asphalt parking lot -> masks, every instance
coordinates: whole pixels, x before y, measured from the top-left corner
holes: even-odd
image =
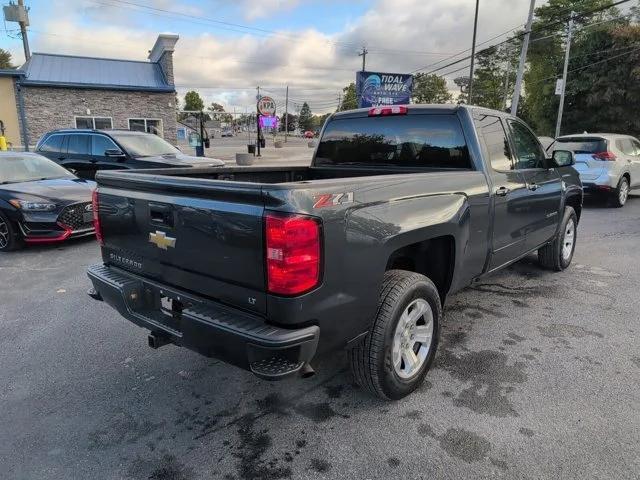
[[[11,479],[150,479],[157,480],[323,478],[339,479],[436,478],[640,478],[640,315],[640,195],[634,195],[623,209],[610,209],[587,203],[578,232],[578,244],[572,267],[559,274],[542,270],[529,258],[451,297],[445,310],[442,343],[426,385],[406,399],[391,404],[373,398],[353,385],[343,353],[316,365],[316,377],[268,384],[244,372],[171,345],[155,351],[146,347],[146,333],[120,317],[112,309],[87,297],[86,266],[98,262],[98,248],[91,239],[0,255],[0,473],[0,477]]]

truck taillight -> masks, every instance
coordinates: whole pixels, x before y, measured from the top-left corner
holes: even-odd
[[[283,295],[297,295],[310,290],[319,284],[321,273],[321,229],[319,220],[312,217],[300,215],[282,215],[268,212],[265,216],[265,246],[268,292]]]
[[[99,207],[98,192],[96,188],[92,194],[93,221],[95,232],[96,238],[99,244],[102,245],[104,244],[103,239],[99,215]]]
[[[403,105],[393,105],[395,106],[374,107],[370,108],[368,112],[368,116],[380,116],[399,115],[403,115],[408,113],[408,108]]]
[[[595,153],[591,156],[596,160],[609,161],[615,161],[617,158],[615,154],[613,152],[609,151],[604,151],[602,152]]]

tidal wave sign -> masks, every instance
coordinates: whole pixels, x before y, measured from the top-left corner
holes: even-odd
[[[358,97],[358,105],[360,108],[373,106],[406,104],[410,103],[413,84],[413,76],[409,74],[366,72],[357,72],[356,81],[356,90]]]

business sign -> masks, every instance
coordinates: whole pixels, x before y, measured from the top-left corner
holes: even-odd
[[[267,96],[263,96],[258,100],[257,107],[258,111],[261,115],[270,116],[275,115],[276,109],[276,103],[272,98]]]
[[[362,72],[357,72],[356,81],[356,91],[358,95],[358,107],[367,107],[385,105],[390,105],[409,104],[412,92],[413,82],[413,76],[409,74],[383,73],[375,72]]]
[[[269,128],[276,129],[278,126],[278,117],[276,116],[260,116],[259,121],[261,128]]]

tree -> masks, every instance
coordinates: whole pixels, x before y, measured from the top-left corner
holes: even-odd
[[[232,123],[234,119],[232,114],[225,113],[224,107],[220,104],[212,102],[210,106],[209,105],[208,110],[212,114],[210,115],[213,119],[227,124]]]
[[[313,123],[311,110],[307,102],[304,102],[300,111],[298,118],[298,123],[299,127],[302,131],[313,130]]]
[[[447,87],[446,79],[435,74],[417,73],[413,79],[413,90],[412,99],[414,103],[432,104],[447,103],[452,100],[452,96]]]
[[[529,123],[539,135],[554,135],[559,101],[559,96],[555,96],[555,82],[561,75],[564,58],[564,44],[566,36],[566,24],[557,20],[567,18],[568,12],[574,11],[578,14],[613,5],[613,0],[552,0],[536,9],[532,36],[527,59],[528,63],[524,78],[524,97],[522,102],[523,112],[518,112]],[[609,8],[593,14],[577,16],[572,44],[569,71],[575,67],[575,59],[580,55],[588,55],[593,53],[588,45],[593,43],[587,39],[599,31],[609,31],[629,22],[625,18],[620,19],[617,8]],[[569,74],[565,103],[565,109],[568,115],[573,106],[572,85],[577,78],[583,76],[582,72]],[[605,21],[597,31],[592,28],[581,28],[587,25]],[[599,85],[595,84],[591,86],[593,92],[599,92]],[[600,66],[607,67],[610,62],[603,62]],[[620,57],[619,61],[625,64],[625,57]]]
[[[204,109],[204,103],[198,92],[194,91],[189,91],[185,94],[184,105],[184,110],[191,111],[200,111]]]
[[[12,64],[11,57],[11,53],[3,49],[0,49],[0,69],[12,69],[17,68]]]
[[[313,130],[319,130],[323,127],[326,120],[331,114],[332,113],[325,113],[327,114],[319,115],[314,115],[312,118]]]
[[[290,113],[287,114],[283,113],[280,118],[279,123],[279,130],[284,133],[285,129],[285,125],[287,127],[289,132],[295,131],[297,118],[296,116]]]
[[[338,108],[338,112],[339,111],[349,110],[358,108],[357,96],[356,91],[355,83],[353,82],[347,86],[343,88],[343,94],[341,102]]]

